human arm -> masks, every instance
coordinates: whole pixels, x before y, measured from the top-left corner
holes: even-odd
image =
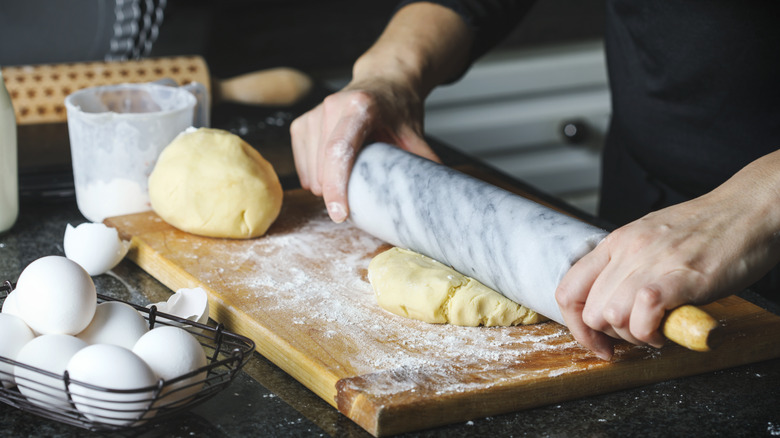
[[[364,143],[384,141],[428,158],[437,159],[423,138],[423,101],[436,85],[456,80],[472,62],[504,38],[532,6],[534,0],[438,0],[428,1],[404,0],[376,43],[356,61],[351,82],[342,90],[328,97],[318,106],[295,120],[290,128],[296,167],[302,186],[323,197],[331,217],[339,223],[349,215],[346,194],[347,182],[357,152]]]
[[[753,283],[780,261],[780,202],[780,150],[753,161],[716,189],[698,198],[651,213],[613,232],[591,252],[574,265],[559,284],[556,296],[566,324],[580,343],[607,360],[613,353],[613,338],[621,338],[638,345],[647,344],[660,348],[664,341],[659,328],[666,312],[684,303],[706,303],[739,291]]]
[[[292,144],[296,167],[302,187],[322,196],[332,220],[342,222],[349,215],[346,190],[350,172],[358,151],[367,141],[384,141],[423,156],[435,159],[435,155],[423,138],[423,101],[434,87],[462,71],[467,65],[472,36],[466,24],[454,11],[439,5],[428,3],[415,3],[401,8],[394,16],[376,43],[355,62],[351,81],[343,90],[328,97],[319,105],[294,121],[291,127]]]

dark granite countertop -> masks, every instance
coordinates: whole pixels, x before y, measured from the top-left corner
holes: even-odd
[[[504,415],[489,417],[406,435],[410,437],[508,436],[750,436],[780,436],[780,359],[754,364]],[[129,436],[243,437],[248,436],[327,436],[368,437],[368,433],[256,352],[245,368],[228,388],[190,412],[167,423],[134,432]],[[44,255],[63,255],[62,241],[66,223],[77,224],[85,221],[72,197],[65,196],[52,199],[26,198],[21,207],[21,214],[15,226],[0,237],[0,279],[15,280],[26,265]],[[293,117],[312,102],[303,102],[298,108],[264,109],[237,106],[217,108],[214,114],[214,125],[242,135],[274,163],[286,188],[295,187],[297,183],[290,160],[288,126]],[[161,301],[169,296],[170,290],[126,259],[108,274],[94,277],[99,292],[138,304]],[[5,405],[0,405],[1,436],[59,437],[100,435],[40,418]],[[438,144],[439,151],[452,164],[470,160]]]
[[[731,436],[780,436],[780,359],[750,365],[520,412],[481,419],[407,435],[412,437],[503,436]],[[256,353],[229,388],[175,421],[138,432],[137,436],[243,437],[250,436],[336,436],[369,437],[366,432],[260,355]],[[43,255],[63,254],[62,239],[66,223],[84,222],[73,201],[56,204],[24,205],[18,222],[10,232],[0,236],[0,278],[15,280],[25,265]],[[131,262],[125,260],[109,274],[95,277],[97,289],[102,293],[140,304],[162,300],[171,292]],[[39,418],[5,405],[0,405],[1,436],[62,437],[99,435]]]

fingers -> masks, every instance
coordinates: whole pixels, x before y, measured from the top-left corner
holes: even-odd
[[[638,341],[643,342],[656,348],[661,348],[665,340],[659,329],[667,309],[660,297],[658,290],[652,287],[648,287],[641,290],[637,293],[631,313],[630,326],[629,324],[630,331]]]
[[[349,211],[347,195],[347,188],[352,167],[356,158],[357,152],[366,140],[367,131],[365,127],[369,122],[370,114],[364,109],[358,109],[338,121],[323,148],[321,148],[322,154],[320,158],[320,180],[322,184],[322,193],[329,215],[333,221],[338,223],[342,222],[348,217]]]
[[[308,131],[306,126],[309,120],[309,112],[293,120],[291,124],[290,129],[292,150],[294,159],[295,169],[299,179],[302,188],[309,189],[308,162],[306,152],[306,145],[310,143],[307,137]]]
[[[637,345],[650,345],[661,348],[665,340],[659,328],[666,311],[686,301],[684,297],[690,296],[692,288],[697,286],[696,276],[689,271],[679,269],[669,271],[655,270],[656,265],[632,258],[630,253],[619,251],[629,245],[623,239],[623,235],[611,235],[605,241],[575,264],[563,278],[556,292],[556,297],[566,324],[577,341],[603,359],[608,359],[613,353],[612,338],[622,339]]]
[[[296,119],[291,123],[290,130],[292,150],[294,158],[295,168],[302,188],[310,190],[316,195],[321,194],[317,162],[321,136],[322,104],[321,104]]]
[[[667,312],[683,304],[692,302],[706,282],[697,272],[688,270],[678,269],[657,278],[646,286],[638,290],[633,305],[630,322],[630,332],[640,341],[658,348],[663,346],[665,339],[661,332],[662,330],[661,324]]]
[[[667,311],[685,303],[697,300],[714,283],[707,279],[705,274],[691,267],[690,260],[698,260],[694,255],[684,253],[677,247],[669,248],[669,244],[662,244],[656,239],[649,239],[640,224],[628,232],[619,230],[611,234],[599,246],[573,266],[561,282],[556,295],[566,322],[576,339],[601,357],[605,357],[607,352],[603,340],[596,337],[592,332],[597,332],[638,345],[650,345],[657,348],[663,347],[665,340],[659,329]]]
[[[418,133],[411,129],[404,129],[400,135],[400,139],[399,146],[403,149],[414,154],[435,162],[441,163],[440,159],[428,144]]]
[[[386,141],[429,159],[439,161],[437,156],[422,138],[421,130],[422,124],[417,111],[408,109],[420,107],[417,97],[404,87],[397,93],[382,92],[375,88],[348,87],[327,97],[314,109],[295,120],[291,126],[291,139],[296,168],[302,187],[323,198],[330,217],[336,222],[343,222],[349,215],[347,189],[351,170],[359,150],[367,141]]]
[[[663,280],[653,283],[649,274],[635,272],[624,277],[624,267],[619,263],[612,262],[603,269],[592,285],[583,308],[582,319],[589,328],[602,332],[614,338],[622,339],[636,345],[649,345],[659,348],[664,345],[664,338],[659,331],[660,324],[667,310],[676,306],[670,296],[684,294],[685,285],[678,282]]]
[[[323,198],[330,217],[336,222],[343,222],[348,217],[347,187],[350,174],[357,152],[365,141],[369,132],[374,129],[370,99],[364,93],[343,93],[329,96],[317,107],[292,122],[290,132],[296,170],[302,187]]]
[[[584,257],[573,266],[563,278],[556,291],[556,298],[566,324],[578,342],[595,353],[601,358],[606,360],[610,359],[613,353],[612,341],[602,331],[586,323],[583,318],[583,312],[592,287],[600,274],[609,261],[609,253],[598,248]]]

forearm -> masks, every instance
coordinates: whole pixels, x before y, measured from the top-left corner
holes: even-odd
[[[714,190],[702,196],[649,214],[612,232],[605,240],[573,266],[559,285],[556,296],[567,324],[579,341],[605,358],[611,357],[612,347],[607,335],[637,344],[647,343],[659,347],[664,343],[658,328],[666,312],[684,303],[707,303],[742,290],[758,280],[780,261],[780,150],[753,161]]]
[[[401,8],[391,20],[383,33],[373,46],[356,61],[353,70],[353,82],[381,79],[410,85],[422,100],[438,85],[457,75],[467,67],[472,39],[472,32],[460,16],[448,8],[433,3],[414,3]]]
[[[763,220],[764,226],[768,229],[772,229],[776,232],[780,231],[780,149],[757,159],[747,165],[714,191],[715,195],[724,192],[736,196],[747,197],[755,206]]]
[[[749,240],[748,245],[753,245],[765,249],[764,260],[756,264],[763,269],[769,269],[780,261],[780,149],[751,162],[720,186],[708,194],[704,198],[711,198],[711,203],[716,203],[735,212],[731,220],[732,229],[741,233],[742,238]]]

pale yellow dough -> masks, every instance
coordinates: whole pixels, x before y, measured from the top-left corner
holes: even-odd
[[[283,193],[278,177],[271,164],[263,158],[259,152],[236,135],[223,130],[202,128],[184,132],[175,138],[162,152],[149,179],[149,195],[153,210],[168,223],[184,231],[205,236],[231,238],[253,238],[264,234],[279,214],[282,205]]]
[[[398,315],[431,323],[448,323],[461,326],[506,326],[536,323],[547,320],[543,316],[510,300],[472,278],[468,277],[437,261],[415,252],[399,248],[392,248],[373,257],[369,265],[368,278],[373,288],[379,305],[386,310]]]

